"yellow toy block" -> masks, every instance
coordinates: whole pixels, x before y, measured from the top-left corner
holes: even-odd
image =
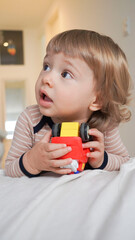
[[[85,165],[86,164],[82,163],[82,170],[84,170]]]
[[[65,136],[69,137],[73,137],[71,136],[78,137],[79,135],[79,123],[77,122],[63,122],[61,128],[60,136],[63,137],[67,137]]]

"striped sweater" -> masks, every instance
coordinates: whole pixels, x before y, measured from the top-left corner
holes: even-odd
[[[21,114],[18,119],[14,133],[14,136],[12,142],[11,147],[8,153],[5,165],[5,174],[12,177],[19,177],[24,175],[24,174],[21,170],[19,164],[20,157],[26,152],[33,147],[36,143],[42,139],[45,133],[49,130],[50,130],[50,126],[48,124],[44,124],[43,120],[44,116],[40,113],[38,105],[34,105],[27,107]],[[105,170],[113,171],[114,170],[119,170],[122,163],[123,163],[129,160],[129,156],[127,151],[121,140],[118,128],[117,127],[105,132],[104,133],[104,140],[105,150],[107,153],[108,157],[108,161]]]

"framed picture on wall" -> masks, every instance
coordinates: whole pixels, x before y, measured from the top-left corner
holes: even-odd
[[[21,31],[16,31],[0,30],[0,64],[3,65],[9,65],[13,64],[16,65],[20,64],[24,64],[23,44],[23,32]]]

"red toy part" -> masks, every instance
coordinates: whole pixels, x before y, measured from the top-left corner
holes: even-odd
[[[72,148],[71,152],[70,152],[65,155],[61,157],[61,159],[70,158],[74,159],[78,161],[79,166],[77,170],[79,171],[83,171],[85,166],[85,162],[86,163],[88,159],[86,155],[88,151],[89,153],[90,151],[90,149],[89,148],[83,149],[82,146],[82,139],[79,137],[53,137],[51,140],[52,143],[63,143]]]

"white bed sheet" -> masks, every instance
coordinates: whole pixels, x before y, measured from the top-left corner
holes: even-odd
[[[120,172],[110,172],[99,170],[88,170],[78,174],[61,176],[50,173],[40,177],[30,179],[26,177],[16,178],[11,178],[4,175],[4,171],[0,169],[0,240],[85,240],[135,240],[135,158],[132,158],[131,160],[121,166]]]

